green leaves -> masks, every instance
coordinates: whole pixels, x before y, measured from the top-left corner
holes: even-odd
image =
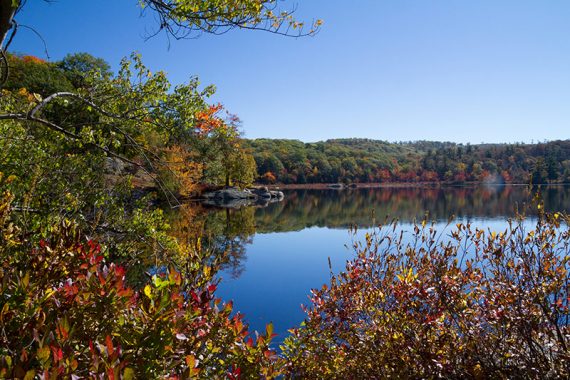
[[[142,0],[138,2],[143,9],[149,9],[155,12],[160,20],[159,28],[178,38],[190,37],[201,32],[221,34],[233,29],[263,30],[278,34],[297,37],[301,36],[314,35],[322,25],[322,20],[317,20],[307,27],[304,22],[297,21],[293,16],[294,11],[277,10],[278,1],[272,0],[164,0],[158,1]]]

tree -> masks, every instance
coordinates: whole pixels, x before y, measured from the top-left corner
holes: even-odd
[[[152,12],[159,21],[155,34],[163,31],[176,39],[193,37],[200,33],[222,34],[233,29],[239,29],[262,30],[277,34],[296,37],[315,34],[322,23],[319,19],[307,26],[305,23],[297,21],[293,16],[295,9],[287,11],[278,9],[278,0],[139,0],[139,6],[146,12]],[[15,25],[13,19],[26,3],[26,0],[0,0],[0,42],[2,47],[9,30]]]
[[[97,58],[88,53],[83,52],[83,53],[68,54],[60,61],[56,63],[56,66],[60,68],[75,88],[79,88],[85,86],[85,76],[92,71],[97,71],[103,76],[110,76],[111,74],[110,66],[106,61],[101,58]]]
[[[7,54],[8,62],[10,66],[10,74],[2,88],[12,90],[19,90],[23,88],[32,93],[36,93],[42,96],[47,96],[56,92],[73,91],[74,87],[66,75],[55,64],[47,62],[34,56],[17,55]]]
[[[545,166],[544,159],[540,158],[535,162],[534,168],[532,172],[532,183],[535,184],[542,184],[546,183],[546,179],[548,178],[548,174],[546,169]]]
[[[214,92],[211,86],[200,91],[197,78],[173,89],[163,72],[151,73],[136,55],[122,61],[118,74],[111,75],[105,62],[84,54],[68,56],[57,67],[32,57],[17,58],[27,65],[23,71],[54,69],[69,86],[44,89],[27,83],[20,88],[3,89],[0,98],[0,194],[0,267],[5,282],[0,288],[0,306],[3,331],[0,341],[0,378],[66,377],[183,378],[193,377],[214,378],[275,378],[276,355],[269,345],[273,335],[271,324],[255,343],[239,315],[233,315],[231,306],[214,299],[215,274],[219,269],[219,258],[212,258],[209,251],[201,249],[199,237],[193,246],[179,242],[170,232],[156,197],[175,205],[177,193],[191,193],[203,167],[195,161],[190,142],[204,136],[211,141],[216,136],[224,154],[226,178],[248,183],[255,175],[253,159],[239,144],[239,134],[218,117],[203,119],[212,109],[206,99]],[[155,12],[161,21],[158,28],[179,39],[196,32],[220,33],[234,28],[259,29],[289,35],[304,28],[287,13],[272,13],[273,0],[140,1],[140,5]],[[25,0],[0,0],[0,34],[3,44],[10,29],[17,30],[13,18],[25,4]],[[135,192],[132,183],[142,171],[161,191]],[[117,160],[127,166],[112,173]],[[236,167],[236,162],[244,162],[246,167]],[[174,177],[174,184],[164,181]],[[45,77],[37,82],[46,85]]]
[[[196,125],[197,137],[194,141],[194,147],[199,153],[204,170],[204,180],[212,184],[229,186],[233,183],[243,187],[251,184],[257,176],[256,163],[250,151],[242,145],[239,129],[240,121],[235,115],[230,115],[225,119],[220,116],[223,108],[220,104],[208,107],[205,111],[196,113]]]

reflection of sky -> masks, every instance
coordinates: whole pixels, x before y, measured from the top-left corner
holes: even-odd
[[[296,232],[264,234],[256,235],[253,244],[248,247],[248,259],[245,271],[237,280],[226,274],[222,274],[223,279],[216,294],[225,300],[234,300],[234,308],[245,314],[252,330],[264,330],[266,322],[274,322],[277,340],[283,339],[287,329],[299,324],[305,318],[300,305],[309,303],[308,297],[310,289],[319,287],[329,280],[328,256],[330,256],[334,271],[342,269],[346,260],[351,256],[349,250],[343,246],[350,241],[348,231],[334,230],[323,228],[311,228]]]
[[[222,273],[222,280],[217,295],[224,300],[234,300],[234,310],[244,313],[252,330],[264,331],[266,323],[273,322],[278,336],[275,341],[280,342],[287,334],[287,329],[297,326],[305,317],[300,305],[309,303],[310,289],[319,288],[324,284],[329,282],[330,274],[328,260],[330,256],[333,271],[338,272],[344,269],[346,261],[353,257],[353,251],[351,247],[352,237],[347,230],[313,227],[294,232],[262,234],[256,235],[251,245],[247,246],[247,261],[245,270],[239,278],[233,279],[229,273]],[[499,232],[504,231],[507,226],[506,220],[501,218],[484,219],[478,218],[470,220],[473,230],[477,228]],[[444,241],[456,224],[468,220],[456,220],[445,230],[446,223],[436,223],[438,232],[443,231],[442,238]],[[372,230],[358,230],[356,240],[363,241],[365,233]],[[401,224],[404,231],[412,231],[411,224]],[[526,223],[532,225],[536,222],[529,219]]]
[[[416,215],[421,218],[425,210],[430,210],[429,218],[437,220],[436,227],[441,236],[440,241],[446,241],[457,223],[471,223],[473,231],[477,228],[499,232],[505,231],[507,227],[507,215],[514,215],[513,205],[528,202],[529,196],[524,186],[425,189],[419,188],[389,189],[362,189],[350,192],[308,190],[288,191],[284,202],[273,204],[266,208],[256,210],[256,228],[260,233],[254,236],[252,244],[246,245],[247,259],[242,261],[245,271],[237,278],[232,278],[231,272],[223,272],[218,294],[223,300],[234,300],[234,310],[244,313],[253,330],[264,330],[266,323],[273,322],[280,342],[287,334],[287,329],[298,326],[305,316],[299,305],[309,303],[310,290],[329,282],[330,274],[328,263],[330,257],[334,273],[344,269],[346,261],[353,258],[352,239],[347,227],[355,222],[370,224],[372,217],[371,208],[376,209],[377,221],[383,220],[385,213],[399,217],[402,223],[399,228],[407,232],[404,239],[410,239],[412,230],[410,222]],[[548,187],[542,192],[546,210],[570,210],[570,191],[568,187]],[[536,222],[536,216],[529,216],[524,225],[531,229]],[[453,214],[459,215],[446,229],[447,221],[444,217]],[[356,240],[364,241],[364,234],[371,229],[358,230]]]

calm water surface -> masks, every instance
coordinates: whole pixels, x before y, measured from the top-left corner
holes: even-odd
[[[284,202],[271,204],[264,208],[247,208],[230,212],[221,211],[213,212],[219,220],[225,220],[226,236],[225,246],[235,252],[231,261],[222,272],[218,295],[225,300],[234,300],[234,309],[243,313],[252,330],[263,331],[267,322],[274,322],[277,343],[287,335],[287,329],[298,326],[305,317],[300,304],[308,305],[310,290],[328,283],[330,277],[329,258],[334,272],[342,271],[347,261],[354,256],[350,247],[353,237],[349,232],[350,225],[358,225],[361,230],[369,230],[387,217],[398,218],[404,231],[409,228],[414,219],[421,219],[427,214],[430,220],[436,221],[440,229],[444,229],[451,214],[459,221],[467,221],[492,230],[501,230],[505,228],[506,220],[513,217],[517,210],[523,210],[531,197],[526,186],[498,186],[494,187],[448,188],[441,189],[421,188],[394,188],[335,190],[303,190],[287,191]],[[546,209],[570,212],[570,187],[556,186],[541,189]]]

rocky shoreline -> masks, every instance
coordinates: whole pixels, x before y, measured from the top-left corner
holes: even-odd
[[[210,192],[204,193],[199,200],[202,204],[213,206],[227,208],[239,208],[247,206],[267,206],[269,203],[278,202],[284,199],[284,193],[278,190],[270,190],[266,187],[261,187],[240,189],[235,187],[230,187]]]

